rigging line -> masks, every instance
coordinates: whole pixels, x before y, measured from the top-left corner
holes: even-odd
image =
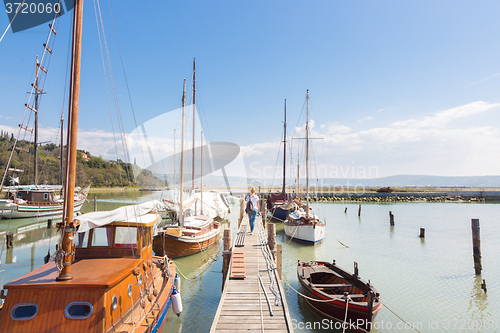
[[[117,33],[113,17],[109,0],[107,1],[114,33],[118,51],[124,77],[126,87],[131,107],[131,109],[134,121],[135,128],[138,128],[135,112],[132,101],[132,99],[129,87],[124,64],[123,59],[121,54],[121,50],[119,45]],[[144,151],[142,147],[141,140],[139,140],[139,145],[144,165],[146,165],[145,156]]]
[[[0,42],[2,41],[7,32],[11,26],[13,22],[20,10],[22,6],[25,2],[27,0],[23,0],[23,2],[17,7],[16,12],[13,18],[12,19],[9,23],[6,29],[3,34],[0,38]]]
[[[102,43],[100,34],[100,30],[99,23],[97,15],[96,0],[93,0],[95,17],[96,19],[97,30],[100,48],[101,57],[104,75],[108,104],[110,115],[113,134],[113,139],[115,147],[115,151],[118,159],[118,148],[115,131],[113,119],[113,114],[111,106],[111,102],[109,94],[109,89],[105,64],[103,51],[102,48]],[[120,182],[123,189],[123,181],[121,176],[121,172],[119,170],[119,176]],[[131,248],[132,255],[135,260],[135,252],[133,248]],[[128,221],[128,210],[125,210],[127,217]],[[123,197],[126,198],[123,190]],[[101,26],[102,24],[102,17],[101,19]],[[97,0],[97,5],[99,1]],[[104,30],[103,33],[104,35]]]

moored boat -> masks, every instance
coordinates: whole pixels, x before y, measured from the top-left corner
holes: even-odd
[[[152,211],[153,205],[146,204],[122,207],[110,212],[94,212],[82,215],[73,222],[80,227],[73,246],[74,262],[71,262],[71,279],[58,281],[66,254],[59,252],[52,256],[56,259],[5,285],[4,289],[8,291],[7,297],[2,290],[2,296],[5,300],[0,311],[0,332],[16,332],[21,329],[33,332],[149,332],[161,330],[169,308],[175,275],[175,265],[166,257],[152,256],[152,229],[161,219],[158,213]]]
[[[173,258],[186,256],[201,252],[209,248],[218,242],[221,228],[219,223],[207,216],[201,215],[184,217],[183,228],[179,225],[170,225],[158,231],[153,240],[153,249],[156,255],[161,255],[166,254],[169,258]]]
[[[319,221],[319,217],[312,213],[312,209],[309,204],[309,139],[309,93],[307,89],[306,101],[307,99],[307,107],[306,124],[305,128],[306,136],[305,140],[306,146],[306,204],[302,204],[297,199],[293,202],[295,207],[297,207],[293,212],[289,213],[287,219],[284,223],[284,227],[286,235],[294,240],[311,244],[315,244],[319,242],[324,238],[326,231],[326,224]],[[298,188],[297,194],[299,197],[299,185]],[[300,180],[298,175],[297,182]]]
[[[333,263],[319,261],[303,262],[299,260],[297,268],[297,275],[307,301],[314,309],[326,317],[342,323],[347,328],[359,332],[369,332],[372,326],[372,323],[377,313],[381,309],[382,304],[380,295],[374,287],[369,283],[359,278],[358,274],[353,274],[337,266],[333,260]]]

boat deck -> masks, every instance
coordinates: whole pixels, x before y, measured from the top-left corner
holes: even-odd
[[[251,333],[264,332],[280,333],[293,331],[284,292],[276,270],[273,275],[277,281],[277,289],[281,297],[281,306],[275,306],[275,297],[270,288],[270,281],[265,258],[262,252],[258,232],[262,217],[256,216],[256,225],[253,235],[248,234],[250,228],[247,214],[240,225],[240,231],[246,228],[246,235],[244,245],[236,248],[233,243],[233,251],[244,252],[246,276],[244,279],[231,279],[229,273],[225,284],[223,292],[210,332],[243,332]],[[269,307],[264,292],[260,286],[259,275],[260,275],[270,302],[273,315],[271,316]]]

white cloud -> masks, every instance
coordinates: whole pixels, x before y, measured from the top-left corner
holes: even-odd
[[[490,103],[478,101],[461,106],[437,112],[432,115],[400,121],[381,127],[376,127],[355,132],[348,127],[338,123],[325,126],[315,126],[323,129],[322,133],[316,132],[314,122],[311,122],[311,137],[321,137],[325,140],[315,140],[312,144],[318,164],[325,170],[331,170],[324,174],[328,177],[340,177],[348,173],[348,177],[353,177],[352,173],[345,170],[365,170],[361,172],[354,172],[354,177],[378,177],[401,174],[455,175],[454,176],[499,174],[498,165],[500,165],[500,129],[489,125],[481,126],[464,126],[460,128],[452,127],[450,123],[456,119],[470,117],[497,107],[500,103]],[[269,146],[264,143],[243,147],[243,150],[249,149],[264,165],[264,161],[274,168],[279,142]],[[294,137],[304,137],[305,126],[295,129]],[[377,170],[377,175],[366,170]],[[276,166],[281,169],[281,163]]]
[[[371,116],[366,116],[368,117],[364,117],[362,120],[358,120],[358,123],[361,123],[373,120],[374,118]]]

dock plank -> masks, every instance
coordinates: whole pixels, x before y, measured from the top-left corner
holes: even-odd
[[[236,247],[236,240],[233,246],[233,258],[236,252],[241,252],[244,257],[244,264],[246,276],[244,279],[226,279],[222,296],[210,331],[211,333],[258,332],[269,331],[274,333],[293,332],[284,292],[276,270],[271,274],[278,284],[276,288],[281,295],[282,303],[279,307],[275,305],[275,296],[270,289],[271,284],[265,259],[263,255],[258,233],[252,235],[245,233],[244,246]],[[243,235],[248,225],[248,217],[245,215],[238,233],[239,239],[238,245],[242,244]],[[266,297],[258,280],[260,275],[270,303],[270,308],[267,302]],[[256,230],[258,231],[261,218],[257,216],[256,223]],[[241,262],[235,265],[231,262],[231,269],[241,267]],[[273,316],[269,315],[272,308]]]

